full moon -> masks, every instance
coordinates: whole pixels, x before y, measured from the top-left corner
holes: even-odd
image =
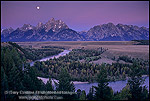
[[[40,8],[39,6],[36,7],[38,11]]]

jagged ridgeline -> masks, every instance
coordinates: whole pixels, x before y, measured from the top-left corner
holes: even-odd
[[[10,27],[11,28],[5,29],[1,29],[1,40],[2,42],[9,41],[121,41],[140,40],[149,40],[149,28],[144,27],[140,27],[131,25],[127,25],[119,24],[115,25],[112,23],[97,25],[93,27],[87,31],[84,31],[78,32],[70,28],[61,20],[56,20],[53,18],[51,18],[48,22],[44,24],[40,22],[36,25],[38,26],[33,26],[29,24],[25,24],[20,28],[14,29]]]

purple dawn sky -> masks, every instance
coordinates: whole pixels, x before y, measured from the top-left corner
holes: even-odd
[[[24,25],[22,24],[30,24],[34,26],[36,26],[38,22],[41,22],[45,24],[47,21],[53,17],[57,20],[61,19],[63,21],[69,26],[69,28],[73,29],[77,31],[85,30],[89,30],[91,28],[96,25],[105,24],[109,22],[111,22],[115,24],[121,23],[122,24],[132,25],[136,25],[140,27],[144,26],[145,27],[149,27],[149,1],[1,1],[1,27],[2,29],[11,27],[15,29]],[[36,8],[38,5],[40,8],[38,11]]]

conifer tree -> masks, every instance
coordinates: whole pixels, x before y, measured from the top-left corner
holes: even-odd
[[[108,82],[109,80],[107,78],[107,72],[105,66],[105,64],[102,64],[100,70],[99,74],[97,76],[98,87],[93,87],[96,89],[95,94],[95,99],[98,100],[110,100],[112,97],[112,93],[113,93],[111,88],[108,86]]]
[[[56,85],[56,90],[59,91],[64,91],[71,92],[69,93],[75,92],[75,88],[73,83],[71,82],[71,78],[66,68],[62,68],[59,75],[59,82],[54,84]],[[68,94],[61,94],[61,96],[65,99],[74,99],[75,98],[75,94],[72,95]]]
[[[8,81],[7,77],[8,79],[7,75],[6,75],[4,70],[2,66],[1,67],[1,100],[3,100],[1,101],[6,100],[7,96],[7,95],[3,93],[8,90],[9,90]]]
[[[49,91],[53,91],[54,89],[52,85],[51,77],[49,77],[49,81],[47,82],[45,86],[46,86],[46,90]]]
[[[142,93],[146,93],[147,91],[148,90],[144,88],[146,87],[142,87],[142,85],[144,82],[145,81],[143,77],[142,79],[142,71],[140,70],[140,66],[138,62],[137,61],[133,61],[133,64],[131,68],[130,67],[131,70],[129,74],[129,78],[128,83],[130,87],[131,99],[132,100],[141,100],[146,99],[147,94],[142,95],[144,94]]]
[[[90,89],[88,94],[87,95],[88,100],[94,100],[94,92],[93,85]]]
[[[86,100],[86,92],[83,90],[82,92],[79,100]]]
[[[57,85],[56,86],[56,90],[61,91],[75,91],[74,85],[71,81],[71,78],[67,70],[68,69],[62,68],[59,75],[59,81]]]
[[[77,91],[77,98],[79,99],[81,95],[81,90],[79,88]]]

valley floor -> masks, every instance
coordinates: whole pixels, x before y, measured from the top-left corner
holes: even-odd
[[[117,58],[119,56],[123,55],[127,55],[133,58],[140,58],[145,60],[149,60],[149,45],[133,45],[136,43],[132,41],[50,41],[48,42],[15,42],[18,44],[24,47],[29,47],[29,46],[33,48],[39,48],[43,46],[60,46],[70,50],[73,49],[85,48],[86,49],[95,49],[99,47],[104,47],[102,48],[109,49],[101,55],[103,56],[104,58],[105,56],[104,61],[105,59],[106,58],[111,59],[115,56]]]

